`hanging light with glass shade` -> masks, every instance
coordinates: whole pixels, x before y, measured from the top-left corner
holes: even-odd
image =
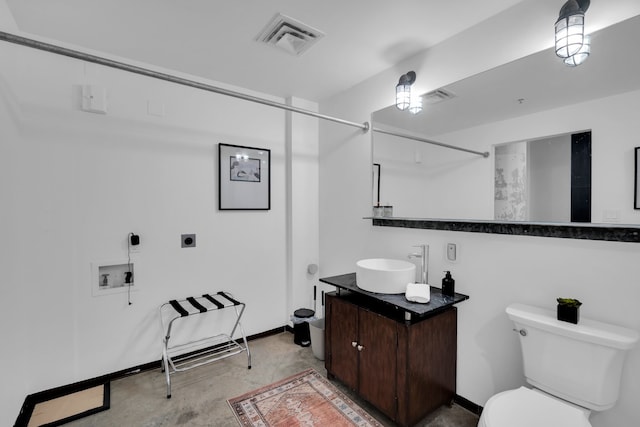
[[[579,51],[571,56],[563,59],[565,64],[572,67],[577,66],[583,63],[588,57],[590,53],[590,49],[591,45],[590,36],[585,34],[583,44]]]
[[[396,107],[403,111],[409,108],[411,101],[411,85],[415,82],[416,78],[416,72],[410,71],[405,74],[401,76],[398,83],[396,87]]]
[[[585,44],[585,37],[584,30],[585,14],[590,4],[590,0],[568,0],[560,10],[558,19],[555,24],[555,49],[556,55],[563,59],[569,58],[579,53]],[[578,63],[568,65],[579,65],[588,55],[588,51],[586,55],[579,56],[583,59],[576,58],[576,62],[581,61]],[[585,48],[590,50],[590,45]]]
[[[413,92],[412,91],[410,98],[409,112],[413,114],[417,114],[421,112],[423,107],[422,97],[417,93]]]

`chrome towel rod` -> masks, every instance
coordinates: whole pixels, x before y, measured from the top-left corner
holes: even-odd
[[[369,129],[369,122],[358,123],[326,115],[281,103],[223,88],[155,71],[71,49],[0,31],[0,40],[77,59],[88,62],[126,71],[137,74],[195,88],[244,100],[301,114],[350,126],[362,129],[366,133]]]
[[[481,152],[464,148],[442,143],[424,138],[419,137],[399,132],[386,130],[374,127],[372,130],[374,132],[410,139],[455,150],[466,152],[474,154],[480,155],[486,158],[490,156],[489,152]]]

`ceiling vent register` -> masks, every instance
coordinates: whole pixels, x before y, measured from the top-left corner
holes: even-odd
[[[434,104],[454,98],[456,95],[450,91],[440,88],[427,93],[423,97],[425,104]]]
[[[285,15],[277,14],[256,38],[257,41],[267,44],[280,49],[294,56],[299,56],[325,35],[322,32]]]

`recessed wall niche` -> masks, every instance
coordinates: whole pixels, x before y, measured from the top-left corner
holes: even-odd
[[[135,277],[134,262],[122,261],[111,261],[95,262],[91,264],[92,268],[92,296],[98,296],[109,295],[136,290],[135,281]]]

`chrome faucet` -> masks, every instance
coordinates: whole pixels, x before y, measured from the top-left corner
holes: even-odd
[[[414,247],[422,249],[419,253],[409,253],[408,258],[421,258],[421,283],[428,284],[428,272],[429,250],[429,246],[424,244],[422,245],[415,245]]]

